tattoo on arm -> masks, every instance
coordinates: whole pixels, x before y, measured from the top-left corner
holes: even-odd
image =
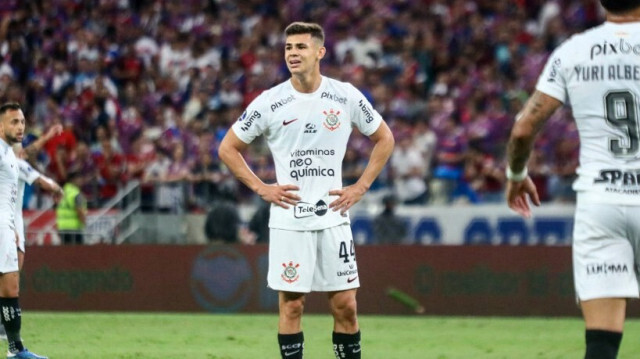
[[[31,144],[33,145],[28,146],[23,149],[24,150],[26,155],[27,155],[27,158],[31,158],[37,155],[39,151],[39,150],[38,146],[35,146],[35,144]]]
[[[534,143],[535,137],[552,114],[561,104],[560,102],[537,91],[536,90],[528,101],[515,124],[507,148],[508,163],[510,167],[514,172],[518,172],[524,169]]]

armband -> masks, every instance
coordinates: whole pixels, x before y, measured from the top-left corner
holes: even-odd
[[[506,171],[506,178],[511,181],[517,182],[521,182],[522,181],[528,176],[528,171],[526,166],[522,171],[518,173],[514,173],[509,166],[507,166]]]

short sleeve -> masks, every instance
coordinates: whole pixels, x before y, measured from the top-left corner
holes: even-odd
[[[267,127],[267,113],[265,104],[267,103],[266,97],[266,92],[264,92],[259,96],[253,100],[242,114],[232,126],[232,129],[239,139],[246,143],[251,143],[257,137],[263,134]]]
[[[538,80],[536,87],[537,90],[557,99],[564,103],[567,101],[566,83],[566,71],[568,59],[564,58],[564,60],[562,55],[564,47],[561,47],[555,50],[549,58]]]
[[[27,162],[23,160],[18,160],[19,174],[19,179],[26,183],[30,185],[42,175],[36,170]]]
[[[378,128],[383,121],[382,117],[373,107],[363,94],[358,89],[351,85],[350,86],[350,98],[356,99],[350,103],[352,103],[350,111],[353,125],[362,133],[367,136],[372,135]]]

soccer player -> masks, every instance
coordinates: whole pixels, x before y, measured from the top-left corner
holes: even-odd
[[[18,187],[19,169],[17,160],[11,145],[21,142],[24,133],[25,119],[19,104],[15,103],[5,103],[0,108],[0,258],[4,258],[0,262],[0,323],[4,326],[7,336],[9,349],[8,358],[47,358],[30,352],[24,347],[20,336],[21,324],[21,309],[19,303],[19,276],[18,245],[19,239],[15,221],[15,216]]]
[[[348,213],[349,209],[360,200],[383,168],[393,150],[394,140],[390,129],[361,93],[354,86],[320,75],[320,62],[325,55],[324,32],[319,24],[294,22],[285,29],[284,59],[291,74],[290,79],[264,92],[254,100],[227,133],[219,148],[219,156],[236,177],[266,201],[271,203],[268,286],[279,292],[279,313],[278,340],[282,358],[302,358],[304,340],[301,323],[306,293],[313,291],[327,292],[329,304],[334,319],[333,345],[336,358],[361,358],[360,333],[356,312],[356,290],[359,286],[359,277]],[[371,138],[374,144],[367,166],[356,183],[346,187],[342,187],[341,168],[348,140],[353,127]],[[258,135],[264,135],[275,162],[277,184],[267,184],[257,177],[244,160],[241,153]]]
[[[42,174],[36,170],[26,161],[23,158],[38,152],[46,141],[61,132],[62,127],[58,125],[53,127],[44,135],[24,149],[18,144],[12,146],[17,157],[19,171],[18,188],[15,209],[15,223],[18,236],[18,259],[19,271],[23,267],[25,252],[25,240],[24,223],[22,211],[25,186],[27,184],[31,185],[35,183],[44,189],[52,193],[56,199],[61,197],[63,192],[59,185],[50,178]],[[4,327],[0,324],[0,339],[7,340],[7,336]]]
[[[14,146],[14,151],[17,157],[19,172],[18,190],[15,211],[15,219],[16,229],[19,237],[18,250],[19,269],[23,267],[25,250],[25,241],[24,222],[22,212],[25,184],[31,185],[35,184],[54,195],[54,198],[60,198],[63,192],[60,186],[52,179],[42,174],[31,166],[25,159],[27,156],[33,156],[38,153],[45,143],[50,139],[62,132],[62,125],[54,125],[42,136],[25,148],[22,148],[19,144]]]
[[[507,198],[509,207],[525,217],[531,217],[530,200],[536,205],[540,204],[536,188],[527,173],[526,164],[537,134],[551,114],[564,103],[570,103],[580,136],[580,166],[577,171],[578,177],[573,186],[577,196],[573,241],[573,263],[576,293],[585,322],[586,359],[605,359],[616,358],[622,336],[627,298],[639,298],[638,276],[640,236],[640,116],[640,0],[600,0],[608,16],[604,24],[572,37],[556,49],[549,59],[533,94],[517,117],[508,143]]]

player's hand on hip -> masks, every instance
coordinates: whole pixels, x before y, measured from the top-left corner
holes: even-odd
[[[531,218],[531,209],[529,203],[529,198],[535,206],[540,206],[540,200],[535,185],[529,176],[522,181],[518,182],[512,181],[507,181],[506,193],[507,201],[509,208],[510,208],[525,218]]]
[[[285,185],[281,185],[277,184],[266,185],[258,194],[262,197],[262,199],[268,202],[273,203],[283,208],[288,209],[290,205],[295,205],[301,198],[295,193],[291,191],[298,191],[300,187],[290,184]]]
[[[339,198],[331,202],[328,206],[334,211],[340,211],[341,214],[343,214],[349,210],[352,206],[360,200],[366,191],[365,189],[361,188],[356,185],[351,185],[353,186],[348,186],[341,189],[333,190],[329,191],[329,195],[335,196],[339,196]]]

